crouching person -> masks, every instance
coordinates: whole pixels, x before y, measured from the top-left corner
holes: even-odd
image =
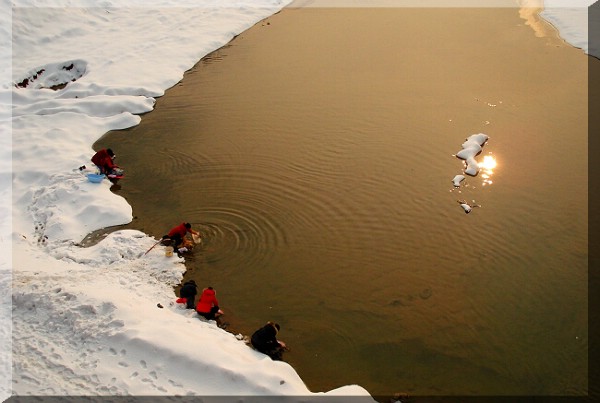
[[[194,309],[195,299],[197,292],[197,286],[194,280],[190,280],[185,283],[180,289],[180,297],[186,299],[186,309]]]
[[[269,321],[266,325],[254,332],[251,338],[251,345],[257,350],[269,356],[274,360],[282,360],[283,353],[287,348],[286,344],[282,341],[278,341],[276,337],[280,329],[280,325]]]
[[[211,287],[209,287],[204,289],[196,306],[196,310],[198,314],[202,316],[208,320],[216,320],[216,318],[223,314],[223,311],[219,308],[219,304],[216,295],[216,291]]]

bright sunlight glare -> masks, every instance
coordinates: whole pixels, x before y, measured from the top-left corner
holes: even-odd
[[[496,160],[493,156],[489,155],[486,155],[480,165],[484,170],[491,171],[495,168],[497,164]]]
[[[493,182],[491,178],[494,169],[497,165],[496,159],[491,155],[486,155],[483,159],[479,164],[479,165],[482,170],[483,186],[487,185],[491,185]]]

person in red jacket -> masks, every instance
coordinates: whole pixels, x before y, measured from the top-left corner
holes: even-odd
[[[196,306],[196,312],[208,320],[215,320],[219,316],[223,314],[223,310],[220,310],[218,301],[216,297],[216,291],[211,287],[209,287],[204,289]]]
[[[188,232],[194,235],[199,235],[198,231],[192,230],[191,224],[184,222],[177,226],[172,228],[167,235],[163,236],[163,240],[170,239],[171,241],[171,246],[173,246],[175,250],[179,251],[182,247],[186,247],[185,237]],[[190,246],[194,243],[190,243],[186,246]],[[186,249],[181,252],[187,251]]]
[[[115,155],[111,148],[106,149],[102,149],[95,153],[91,160],[100,170],[100,173],[104,174],[108,174],[112,173],[117,166],[114,162]]]

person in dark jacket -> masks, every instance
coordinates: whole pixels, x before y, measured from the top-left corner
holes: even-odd
[[[91,160],[100,170],[100,173],[105,174],[111,174],[117,166],[114,162],[115,155],[111,148],[106,149],[102,149],[95,153]]]
[[[195,305],[195,298],[197,294],[197,286],[194,280],[190,280],[185,283],[180,289],[180,298],[186,298],[186,309],[194,309]]]
[[[287,348],[286,344],[282,341],[278,341],[276,337],[280,329],[280,325],[269,321],[267,324],[254,332],[251,338],[251,343],[254,348],[270,357],[274,360],[282,360],[282,354]]]
[[[216,291],[211,287],[209,287],[204,289],[196,306],[196,312],[208,320],[215,320],[219,316],[223,314],[223,310],[220,310],[218,301],[216,297]]]

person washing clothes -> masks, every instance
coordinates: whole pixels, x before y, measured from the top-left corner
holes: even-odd
[[[99,169],[101,174],[107,174],[105,175],[113,174],[119,167],[114,163],[115,155],[112,149],[108,148],[106,149],[102,149],[95,153],[91,160]]]
[[[280,324],[269,321],[267,324],[254,332],[251,338],[251,343],[254,348],[262,353],[266,354],[274,360],[282,360],[283,352],[288,349],[286,345],[283,341],[277,340],[276,337],[280,329]]]
[[[195,300],[197,293],[197,286],[194,280],[191,280],[184,283],[180,290],[180,297],[186,299],[186,309],[194,309],[195,304]]]
[[[187,252],[194,243],[186,239],[187,233],[198,236],[200,235],[197,231],[193,230],[191,224],[185,222],[171,229],[168,234],[162,237],[163,240],[171,239],[171,246],[180,253]]]
[[[208,320],[215,320],[224,313],[219,307],[218,301],[216,297],[216,291],[212,287],[208,287],[204,289],[196,306],[196,312],[203,317]]]

